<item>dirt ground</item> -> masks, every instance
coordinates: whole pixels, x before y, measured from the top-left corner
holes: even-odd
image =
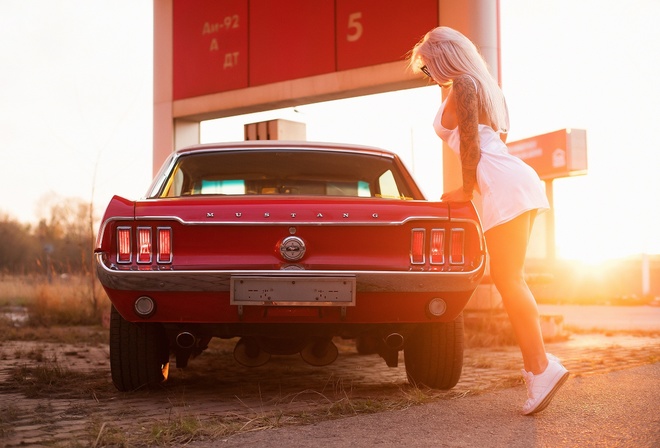
[[[421,390],[408,385],[401,357],[398,368],[388,368],[382,359],[375,355],[365,356],[356,354],[352,341],[338,341],[340,356],[332,365],[320,368],[307,365],[299,356],[276,356],[265,366],[249,369],[236,364],[232,354],[235,341],[213,340],[208,350],[192,361],[186,369],[173,369],[162,389],[120,393],[111,384],[108,351],[104,328],[75,328],[74,343],[37,342],[28,340],[6,340],[0,346],[0,446],[178,446],[194,441],[229,441],[233,435],[250,431],[264,431],[288,425],[305,425],[324,420],[404,408],[441,400],[449,400],[509,387],[519,387],[522,401],[524,396],[520,375],[520,356],[517,347],[467,348],[462,378],[453,390],[444,392]],[[548,351],[560,357],[573,376],[589,376],[660,361],[660,339],[654,335],[634,335],[618,333],[585,333],[572,335],[547,345]]]

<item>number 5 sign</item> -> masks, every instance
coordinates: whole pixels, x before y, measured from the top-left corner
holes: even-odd
[[[202,0],[173,0],[173,95],[176,100],[319,75],[404,60],[407,53],[423,34],[438,24],[438,0],[417,0],[413,2],[372,0]]]
[[[336,21],[337,71],[396,61],[405,59],[406,54],[425,32],[438,24],[438,0],[418,0],[414,2],[371,0],[336,0]]]
[[[355,12],[350,14],[348,20],[348,24],[349,34],[346,35],[346,40],[349,42],[354,42],[359,40],[362,36],[363,31],[363,27],[361,22],[362,18],[362,12]]]

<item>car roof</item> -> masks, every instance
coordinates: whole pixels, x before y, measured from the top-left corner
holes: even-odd
[[[200,152],[224,150],[253,150],[276,149],[287,150],[291,149],[296,150],[327,150],[358,153],[398,158],[393,152],[383,149],[369,146],[343,143],[318,142],[310,141],[279,140],[251,140],[247,141],[224,142],[194,145],[182,148],[175,151],[176,156],[196,152]]]

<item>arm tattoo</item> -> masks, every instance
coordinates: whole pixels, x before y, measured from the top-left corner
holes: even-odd
[[[460,135],[460,155],[462,168],[463,186],[464,191],[471,194],[475,187],[476,183],[476,171],[481,155],[480,144],[478,132],[479,110],[477,94],[475,85],[472,79],[468,76],[460,76],[453,81],[453,89],[455,97],[457,118]]]

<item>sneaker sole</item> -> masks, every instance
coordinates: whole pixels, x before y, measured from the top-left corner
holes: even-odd
[[[539,412],[543,411],[549,404],[552,400],[554,396],[561,386],[565,383],[569,376],[569,372],[567,370],[558,381],[553,388],[539,404],[535,409],[524,415],[532,415]]]

